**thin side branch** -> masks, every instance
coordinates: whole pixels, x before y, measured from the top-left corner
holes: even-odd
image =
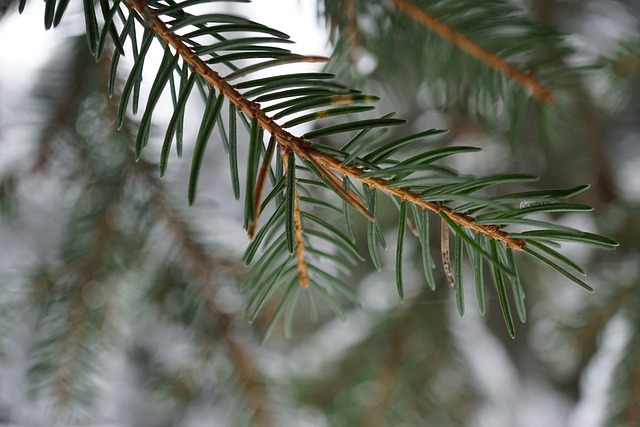
[[[334,190],[338,193],[353,207],[357,210],[371,222],[375,222],[376,220],[369,212],[365,202],[356,194],[349,191],[345,186],[343,181],[331,172],[318,164],[312,156],[309,160],[326,181],[332,186]]]
[[[250,239],[253,240],[256,232],[261,211],[262,198],[267,180],[267,179],[272,157],[275,150],[276,140],[272,137],[269,142],[263,161],[258,173],[255,186],[253,203],[254,205],[255,219],[249,222],[247,231]]]
[[[162,20],[150,9],[143,0],[125,0],[126,4],[140,15],[150,29],[168,45],[172,47],[193,70],[201,75],[212,87],[220,91],[240,112],[244,112],[248,116],[258,120],[260,127],[276,138],[281,147],[285,151],[293,150],[302,160],[307,160],[335,171],[344,176],[348,176],[390,195],[437,213],[442,211],[455,222],[477,233],[482,233],[495,240],[503,242],[509,247],[516,250],[520,250],[527,245],[523,240],[510,237],[508,233],[495,226],[477,225],[475,219],[469,215],[457,212],[439,202],[422,201],[419,194],[407,188],[390,188],[386,179],[361,176],[366,170],[352,165],[343,165],[340,159],[330,154],[315,149],[311,142],[290,133],[277,123],[263,111],[258,103],[246,99],[237,89],[210,67],[185,44],[181,41],[180,36],[170,31]],[[309,57],[309,62],[323,60],[319,57]]]
[[[309,280],[307,263],[305,257],[304,231],[301,220],[301,212],[299,208],[299,198],[296,190],[294,188],[294,193],[295,197],[294,202],[294,224],[296,248],[296,255],[298,271],[298,282],[301,288],[306,289],[309,284]]]
[[[464,51],[510,79],[530,91],[533,96],[545,102],[550,103],[554,102],[554,94],[545,86],[532,75],[507,62],[497,55],[480,46],[472,40],[448,25],[412,3],[408,0],[391,0],[396,8],[414,20],[432,31],[444,39],[448,40],[460,49]]]
[[[305,257],[304,230],[302,225],[301,216],[301,212],[299,206],[299,198],[294,180],[293,191],[294,206],[293,211],[293,218],[294,238],[296,247],[295,252],[298,274],[298,283],[301,288],[305,289],[309,286],[308,266]],[[284,169],[288,171],[288,156],[286,155],[286,151],[283,151],[282,158],[284,165]]]

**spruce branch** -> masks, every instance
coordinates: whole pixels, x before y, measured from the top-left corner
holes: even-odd
[[[533,178],[519,173],[475,177],[448,167],[448,156],[476,151],[469,147],[448,146],[461,138],[431,139],[438,130],[407,136],[393,115],[369,117],[375,98],[340,84],[327,67],[323,72],[280,74],[276,66],[289,62],[325,62],[326,58],[291,54],[287,34],[241,17],[213,12],[220,0],[82,0],[88,41],[95,58],[111,60],[109,91],[124,74],[126,95],[109,93],[121,100],[118,114],[110,103],[109,115],[92,109],[106,97],[87,77],[80,86],[68,80],[96,72],[91,57],[83,72],[63,72],[67,85],[57,83],[46,99],[47,119],[33,156],[12,166],[51,175],[63,179],[59,201],[76,200],[53,265],[35,280],[32,307],[41,312],[32,349],[39,394],[44,373],[47,391],[64,404],[84,400],[82,380],[113,371],[97,364],[86,374],[95,338],[105,336],[104,320],[130,320],[126,313],[107,312],[123,303],[147,320],[147,308],[164,322],[146,326],[155,332],[176,328],[159,351],[141,371],[156,389],[150,398],[179,397],[181,407],[170,406],[170,418],[197,415],[202,404],[245,412],[235,422],[267,427],[307,414],[333,425],[414,424],[437,417],[462,425],[477,417],[477,408],[490,404],[464,366],[475,353],[461,354],[453,347],[478,344],[466,334],[451,334],[450,307],[454,294],[461,316],[472,285],[482,316],[489,301],[500,305],[509,334],[514,337],[513,307],[525,323],[524,281],[534,285],[528,303],[555,303],[565,312],[567,300],[557,298],[558,287],[534,287],[537,274],[525,263],[520,283],[515,261],[536,259],[591,291],[564,241],[611,249],[615,241],[551,222],[579,223],[564,213],[588,211],[590,207],[566,202],[587,187],[527,191],[520,188]],[[340,34],[333,61],[345,52],[353,63],[361,53],[378,60],[363,84],[380,83],[376,90],[397,89],[405,117],[425,119],[425,108],[461,109],[463,114],[499,120],[493,130],[504,131],[504,121],[521,121],[535,140],[544,127],[526,111],[554,115],[567,98],[558,84],[578,67],[563,64],[568,56],[559,35],[529,20],[526,9],[510,0],[387,0],[381,3],[356,0],[325,0],[325,11]],[[574,348],[582,370],[597,347],[597,337],[612,318],[626,322],[630,343],[622,349],[610,394],[611,424],[640,422],[640,315],[640,307],[632,286],[617,285],[609,268],[600,254],[581,252],[592,266],[605,266],[595,281],[609,284],[588,302],[579,324],[558,340]],[[210,250],[202,241],[217,235],[220,223],[201,216],[205,229],[198,230],[171,196],[174,173],[161,181],[176,142],[177,158],[182,156],[183,132],[191,133],[192,114],[199,115],[200,96],[207,102],[195,143],[183,151],[193,156],[188,202],[194,202],[199,171],[203,188],[216,194],[221,180],[207,180],[211,157],[228,155],[234,197],[244,201],[244,223],[250,242],[242,263]],[[286,337],[304,310],[312,322],[326,322],[321,334],[302,344],[286,367],[276,360],[277,382],[269,381],[257,350],[248,325],[242,326],[240,300],[246,303],[245,317],[267,335],[282,324]],[[378,291],[380,279],[392,286],[393,254],[401,306],[378,304],[363,314],[358,340],[326,346],[332,326],[329,309],[343,320],[345,304],[389,295]],[[610,66],[616,77],[631,77],[639,62],[635,55],[611,59]],[[46,27],[58,26],[69,0],[45,0]],[[159,165],[140,152],[159,133],[164,139]],[[355,267],[368,249],[372,265],[385,272],[372,281],[366,268]],[[0,212],[6,209],[5,185],[14,185],[12,172],[0,180]],[[153,67],[151,44],[164,51],[159,68]],[[130,101],[142,117],[139,124],[128,119]],[[425,286],[413,286],[420,258]],[[161,123],[162,101],[167,101],[171,123]],[[630,230],[635,224],[616,218],[613,228]],[[496,332],[474,324],[473,335]],[[12,285],[2,306],[14,305]],[[128,148],[133,139],[136,149],[134,165]],[[71,62],[58,56],[55,61],[67,69]],[[114,121],[123,124],[119,133],[111,133]],[[217,382],[221,371],[233,384]],[[238,295],[231,288],[245,276]],[[93,95],[75,104],[88,89]],[[53,64],[46,67],[47,77],[53,77]],[[111,287],[121,278],[127,287]],[[137,337],[139,324],[128,325]],[[472,362],[474,371],[487,366]],[[305,135],[298,125],[311,126]],[[465,257],[472,274],[462,267]],[[628,267],[620,275],[629,281]]]
[[[382,230],[376,219],[376,193],[382,193],[400,208],[396,261],[396,279],[399,295],[403,299],[402,258],[408,209],[414,213],[425,266],[431,266],[428,231],[428,212],[437,214],[455,236],[455,259],[452,264],[446,248],[442,253],[445,267],[457,283],[458,309],[463,313],[462,259],[466,254],[477,271],[485,260],[491,264],[496,287],[500,289],[500,304],[511,336],[514,332],[505,280],[512,282],[519,314],[523,312],[521,291],[511,251],[524,251],[590,291],[590,287],[560,263],[582,273],[569,259],[549,247],[563,241],[578,242],[602,248],[614,248],[618,243],[601,236],[526,218],[537,213],[589,211],[591,207],[563,202],[588,187],[520,192],[495,197],[480,193],[500,184],[531,182],[535,177],[518,173],[468,177],[433,162],[461,153],[476,152],[476,147],[455,146],[424,150],[400,161],[392,157],[412,143],[442,132],[434,129],[387,141],[382,137],[391,127],[407,123],[388,114],[379,118],[353,119],[354,115],[368,111],[378,98],[349,88],[333,80],[333,73],[298,73],[253,79],[254,72],[293,62],[328,62],[326,57],[296,55],[279,46],[289,42],[286,34],[249,20],[225,14],[190,15],[185,9],[204,0],[177,2],[170,0],[152,1],[124,0],[127,17],[119,1],[102,12],[119,18],[123,27],[116,45],[131,40],[134,62],[120,97],[117,121],[122,126],[130,98],[136,114],[146,56],[154,39],[159,40],[165,53],[152,85],[136,139],[135,154],[138,161],[149,140],[152,114],[162,93],[169,82],[174,109],[162,147],[160,169],[164,173],[174,135],[179,156],[182,151],[182,126],[187,101],[195,87],[207,101],[194,147],[188,193],[189,204],[194,201],[205,150],[214,126],[218,127],[229,156],[235,197],[239,195],[236,123],[238,117],[249,129],[244,225],[251,239],[243,260],[250,265],[260,248],[264,248],[242,287],[252,292],[246,308],[250,321],[254,321],[276,290],[283,297],[266,331],[267,337],[281,315],[290,318],[300,288],[312,288],[341,319],[345,314],[333,296],[336,290],[358,305],[358,297],[351,288],[336,276],[310,263],[309,252],[339,267],[340,257],[317,249],[316,242],[322,240],[351,262],[362,259],[355,246],[347,209],[351,206],[369,220],[368,247],[374,266],[381,268],[378,246],[386,247]],[[346,220],[347,235],[326,220],[301,208],[298,192],[310,185],[328,188],[344,200],[346,208],[337,212]],[[106,19],[102,38],[97,34],[93,10],[84,12],[90,46],[103,45],[105,37],[120,33],[112,20]],[[299,136],[288,130],[303,123],[320,121],[333,116],[344,116],[344,122],[314,129]],[[339,149],[317,142],[321,138],[348,133],[357,133]],[[275,206],[269,219],[258,230],[258,218],[271,201]],[[229,133],[225,130],[221,111],[225,100],[229,105]],[[120,49],[112,59],[110,82],[115,81]],[[308,196],[304,201],[334,210],[333,205]],[[505,227],[523,224],[527,230],[512,234]],[[136,32],[138,23],[144,27],[144,37],[138,47]],[[231,71],[224,76],[215,70],[216,65],[227,66]],[[270,160],[277,148],[280,154],[274,170]],[[316,312],[311,297],[307,294],[311,313]],[[271,137],[265,151],[264,140],[267,133]],[[250,59],[250,66],[235,62]],[[298,170],[313,177],[296,176]],[[477,289],[484,286],[481,278],[476,284]],[[427,271],[427,280],[432,286],[431,274]]]
[[[416,311],[421,310],[420,305],[414,303],[407,311],[401,322],[393,324],[390,331],[388,344],[384,358],[377,367],[378,371],[370,381],[376,386],[371,387],[373,396],[369,399],[363,409],[361,418],[358,423],[359,427],[381,425],[379,420],[388,420],[393,403],[400,393],[401,383],[398,379],[402,374],[402,369],[408,354],[411,350],[411,341],[407,335],[411,325],[417,321]],[[431,362],[436,366],[438,361],[434,360]]]
[[[125,0],[129,7],[136,11],[150,29],[168,45],[173,47],[187,64],[232,103],[236,106],[237,110],[258,121],[260,127],[276,138],[281,148],[286,151],[293,151],[302,159],[319,165],[326,170],[332,170],[344,176],[348,176],[371,187],[436,213],[443,212],[455,222],[477,233],[485,234],[492,239],[503,242],[510,248],[521,250],[526,244],[524,240],[511,238],[508,233],[495,226],[485,226],[477,224],[474,217],[458,212],[442,203],[423,201],[419,193],[403,187],[390,188],[387,180],[361,176],[366,172],[363,168],[352,165],[346,165],[337,157],[314,148],[313,144],[304,138],[292,134],[267,115],[257,102],[249,100],[238,91],[227,79],[222,77],[189,47],[181,39],[174,31],[170,31],[165,23],[141,0]],[[305,58],[305,62],[327,62],[327,58],[311,56]],[[342,191],[343,184],[336,184],[332,187],[338,192]]]
[[[425,10],[415,5],[409,0],[390,0],[396,8],[414,20],[455,45],[460,49],[466,52],[523,87],[530,91],[533,96],[545,102],[550,103],[554,102],[554,95],[552,91],[536,79],[531,73],[522,70],[516,66],[504,60],[498,55],[486,49],[479,45],[471,39],[436,17]]]
[[[71,176],[80,189],[80,196],[74,195],[75,202],[94,201],[91,205],[84,204],[82,208],[68,210],[70,217],[65,226],[55,262],[44,270],[47,281],[33,280],[30,306],[38,317],[38,326],[34,333],[33,346],[35,351],[30,366],[29,379],[35,393],[50,393],[56,410],[72,410],[77,403],[89,403],[90,393],[86,393],[87,379],[97,372],[95,368],[96,348],[112,340],[112,312],[118,292],[114,290],[100,296],[101,290],[113,284],[111,279],[117,272],[118,261],[113,258],[114,248],[124,239],[121,218],[123,183],[126,179],[113,181],[108,169],[122,167],[116,162],[111,162],[107,168],[104,163],[95,160],[94,140],[88,141],[76,125],[81,118],[82,105],[96,95],[94,83],[106,83],[104,68],[96,67],[94,59],[88,56],[80,38],[70,39],[71,50],[62,53],[67,59],[47,68],[47,79],[43,79],[33,93],[49,111],[38,135],[35,162],[20,178],[61,179]],[[44,176],[52,164],[63,170],[62,178],[58,175]],[[79,76],[84,77],[94,72],[100,78],[90,80],[84,85],[78,85]],[[96,114],[90,118],[99,122],[104,116]],[[128,241],[132,251],[134,245]]]
[[[56,406],[61,409],[70,408],[73,403],[87,399],[81,390],[82,381],[87,374],[86,368],[91,366],[97,337],[99,343],[105,337],[109,337],[108,323],[113,301],[108,297],[98,306],[91,305],[91,296],[109,283],[105,269],[105,265],[109,264],[114,242],[122,231],[116,213],[121,206],[121,201],[118,194],[98,211],[92,238],[87,244],[86,253],[82,258],[72,257],[49,273],[55,283],[41,296],[37,291],[34,304],[38,304],[44,331],[47,323],[54,325],[57,330],[45,332],[46,336],[37,344],[46,356],[41,355],[35,359],[31,368],[34,376],[39,371],[51,370],[51,390]],[[87,218],[75,218],[80,222]]]

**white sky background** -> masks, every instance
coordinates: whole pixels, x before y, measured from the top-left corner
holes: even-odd
[[[0,51],[0,82],[11,84],[1,89],[17,93],[32,80],[33,73],[44,60],[36,52],[48,52],[55,48],[56,42],[60,40],[59,35],[54,33],[66,32],[69,24],[64,19],[61,28],[45,31],[43,21],[44,4],[36,1],[29,1],[23,15],[16,14],[5,17],[0,28],[0,40],[17,42],[3,43],[3,47]],[[239,3],[231,5],[237,14],[245,15],[258,22],[287,33],[296,44],[291,49],[297,53],[309,55],[329,55],[330,51],[324,29],[316,17],[316,0],[257,0],[248,4]],[[82,26],[78,30],[84,30],[83,22],[79,22]],[[4,97],[7,93],[3,92],[0,96]]]

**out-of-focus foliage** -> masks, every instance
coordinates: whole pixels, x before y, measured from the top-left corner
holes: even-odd
[[[3,226],[36,236],[28,257],[6,275],[0,307],[5,359],[0,368],[0,419],[33,426],[53,418],[68,425],[103,419],[117,424],[190,425],[213,418],[220,425],[527,425],[527,411],[555,414],[554,425],[578,425],[580,404],[590,396],[578,383],[597,359],[614,322],[623,323],[629,341],[616,349],[605,425],[635,425],[638,390],[637,299],[637,195],[624,172],[635,151],[621,141],[634,133],[607,120],[634,111],[636,38],[620,42],[621,50],[574,65],[580,49],[550,27],[568,19],[553,1],[536,3],[534,13],[505,1],[413,2],[423,11],[552,89],[554,104],[534,99],[517,82],[433,32],[397,6],[408,2],[326,1],[320,7],[331,26],[337,54],[328,70],[384,93],[383,105],[419,122],[417,129],[402,130],[395,116],[363,116],[374,98],[342,86],[328,73],[257,77],[250,74],[284,62],[320,59],[291,54],[285,32],[224,13],[191,15],[172,2],[147,3],[148,12],[159,13],[196,55],[217,66],[248,103],[239,108],[230,89],[210,90],[211,83],[174,48],[167,48],[149,77],[144,73],[164,37],[145,15],[128,12],[142,2],[98,2],[95,16],[85,1],[84,13],[90,49],[103,59],[99,66],[86,51],[86,41],[71,37],[42,73],[41,84],[24,100],[36,106],[28,133],[32,151],[0,171]],[[529,261],[536,257],[516,255],[520,281],[511,274],[515,266],[511,251],[491,237],[462,226],[451,213],[471,214],[476,225],[506,227],[555,266],[547,270]],[[316,144],[297,148],[252,110],[262,109],[288,127],[311,124],[302,136]],[[231,225],[243,226],[255,237],[243,260],[258,260],[250,273],[237,263],[242,256],[227,234]],[[430,216],[405,199],[410,193],[379,197],[387,187],[419,192],[423,203],[446,203],[453,211]],[[624,89],[618,102],[598,103],[591,85],[606,76]],[[564,256],[557,252],[556,241],[586,242],[596,246],[614,245],[600,234],[615,237],[623,246],[611,254],[572,244]],[[559,271],[582,284],[576,262],[587,267],[596,296],[566,286]],[[46,1],[45,25],[57,26],[67,8],[67,1]],[[50,212],[31,209],[30,188],[46,185]],[[438,148],[408,143],[434,136],[444,120],[451,131],[440,138]],[[524,192],[519,184],[531,180],[530,174],[541,175],[542,187],[564,189]],[[355,261],[367,251],[377,274]],[[185,186],[193,203],[198,182],[199,206],[186,209]],[[169,160],[174,143],[178,154],[192,155],[192,161]],[[19,383],[32,392],[3,397]],[[48,220],[47,233],[36,231],[30,224]],[[256,347],[264,331],[274,331],[264,347]],[[595,214],[582,214],[583,203],[597,206]],[[332,170],[316,160],[340,159]],[[25,402],[34,402],[42,409],[28,414]],[[136,119],[128,114],[129,100],[140,113]],[[352,139],[335,140],[349,130],[358,132]],[[538,23],[557,10],[557,22]],[[406,154],[392,161],[390,156],[406,146]],[[376,191],[369,179],[386,180]],[[578,200],[569,206],[562,198],[572,195]],[[350,322],[337,326],[334,314]],[[440,237],[441,223],[451,239]],[[557,408],[546,396],[559,396]],[[469,144],[485,148],[473,154]],[[595,184],[584,193],[583,181]],[[235,208],[228,201],[243,196]],[[599,234],[577,233],[574,227]]]

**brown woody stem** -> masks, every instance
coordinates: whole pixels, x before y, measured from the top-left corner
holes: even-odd
[[[299,206],[299,197],[295,187],[296,185],[294,180],[293,196],[294,198],[293,221],[295,246],[295,251],[298,273],[298,283],[301,288],[306,289],[309,284],[308,266],[305,257],[304,230],[303,226],[302,226],[301,213]],[[282,150],[282,158],[284,165],[284,169],[288,171],[288,158],[286,150]]]
[[[294,204],[294,224],[296,248],[296,255],[298,271],[298,282],[301,288],[306,289],[309,284],[309,280],[307,263],[305,258],[304,231],[301,220],[301,212],[299,208],[298,197],[297,192],[294,190],[295,199]]]

